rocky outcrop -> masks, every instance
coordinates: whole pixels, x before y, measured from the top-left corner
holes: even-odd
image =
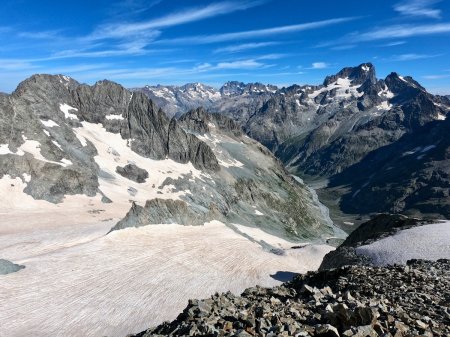
[[[146,178],[148,178],[148,172],[144,169],[140,168],[134,164],[127,164],[126,166],[122,167],[118,166],[116,169],[116,172],[128,179],[141,183],[145,182]]]
[[[155,198],[157,199],[148,200],[144,207],[138,205],[134,203],[124,219],[120,220],[111,230],[112,231],[130,227],[137,227],[155,224],[163,224],[196,225],[202,225],[210,219],[220,219],[220,215],[214,209],[210,209],[208,213],[195,212],[195,209],[190,208],[186,202],[181,200],[161,199]]]
[[[215,112],[226,115],[243,124],[254,112],[261,108],[264,103],[277,92],[278,88],[273,85],[265,85],[261,83],[244,83],[235,81],[231,81],[226,83],[218,90],[206,85],[199,83],[191,83],[181,86],[165,86],[161,85],[153,86],[146,86],[142,88],[135,88],[131,91],[138,92],[142,92],[163,109],[170,118],[174,116],[179,117],[189,111],[202,107],[208,111]]]
[[[217,127],[220,131],[231,134],[237,137],[242,136],[242,130],[239,124],[230,118],[221,114],[215,113],[209,113],[203,108],[197,108],[199,109],[192,110],[181,116],[178,120],[182,127],[190,132],[201,134],[203,134],[211,132],[211,127]]]
[[[15,264],[9,261],[4,259],[0,259],[0,275],[4,275],[16,272],[24,268],[25,268],[25,266],[17,264]]]
[[[422,220],[413,218],[409,218],[405,216],[396,214],[381,214],[376,216],[372,219],[362,224],[350,234],[340,246],[335,250],[327,254],[323,260],[319,270],[337,268],[348,265],[365,265],[369,266],[373,264],[370,258],[362,254],[357,254],[357,248],[363,245],[367,245],[392,235],[399,231],[427,224],[434,222],[431,220]]]
[[[300,275],[291,282],[271,289],[257,287],[246,289],[240,297],[229,293],[213,295],[210,299],[190,300],[185,310],[174,320],[135,335],[135,337],[164,336],[288,336],[356,336],[360,337],[395,336],[448,336],[450,332],[450,316],[448,301],[450,294],[450,260],[442,260],[432,262],[421,260],[410,260],[406,266],[371,267],[363,266],[352,266]]]
[[[136,202],[125,219],[113,229],[159,223],[200,224],[213,220],[257,227],[267,232],[296,241],[300,239],[321,240],[329,236],[344,236],[333,224],[311,192],[303,185],[293,180],[278,160],[263,146],[243,135],[238,124],[226,116],[208,113],[202,109],[192,110],[179,120],[171,119],[142,92],[131,92],[116,83],[105,80],[90,86],[81,84],[66,76],[35,75],[20,84],[12,95],[0,95],[0,178],[19,179],[24,192],[36,198],[60,203],[66,195],[83,194],[92,197],[100,195],[102,202]],[[166,160],[167,168],[155,161]],[[261,90],[256,86],[250,90]]]
[[[408,76],[403,77],[396,73],[392,73],[383,80],[376,79],[375,67],[370,63],[364,63],[354,67],[346,67],[334,75],[327,76],[322,85],[296,85],[280,89],[273,86],[256,83],[227,82],[219,91],[219,97],[203,105],[209,111],[214,111],[227,116],[238,122],[249,136],[257,140],[274,152],[286,164],[301,175],[327,177],[340,172],[359,161],[372,151],[397,141],[402,135],[409,133],[431,121],[443,118],[450,109],[450,101],[443,96],[430,95],[418,82]],[[174,100],[167,105],[179,106]]]

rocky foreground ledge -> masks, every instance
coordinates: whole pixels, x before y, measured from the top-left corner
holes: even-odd
[[[420,260],[409,260],[406,266],[373,267],[369,266],[351,266],[299,275],[293,281],[274,288],[253,287],[246,290],[240,297],[230,293],[216,294],[209,299],[201,300],[191,300],[185,310],[171,323],[167,322],[134,336],[144,337],[161,335],[170,336],[318,336],[326,337],[351,336],[365,337],[388,336],[450,336],[450,260],[439,260],[435,262]]]

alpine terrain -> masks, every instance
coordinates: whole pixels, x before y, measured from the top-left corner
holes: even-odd
[[[349,1],[202,0],[4,1],[0,13],[0,270],[0,337],[450,337],[450,43],[450,0]]]
[[[356,67],[345,67],[335,75],[327,76],[321,85],[296,85],[280,88],[269,85],[229,82],[213,94],[215,99],[203,103],[210,110],[232,118],[242,126],[248,136],[259,141],[273,152],[287,167],[289,171],[324,189],[319,192],[336,217],[340,214],[337,210],[357,215],[381,212],[399,212],[449,217],[449,164],[447,139],[444,135],[450,131],[446,118],[450,105],[450,98],[431,94],[411,77],[392,72],[384,79],[377,79],[374,66],[370,63],[364,63]],[[168,97],[164,104],[169,105],[181,115],[185,109],[177,102],[176,95]],[[143,91],[148,95],[155,95],[165,89],[160,86],[157,91],[147,86]],[[388,198],[383,199],[387,189],[393,194]],[[342,198],[338,205],[334,200]],[[192,100],[193,105],[201,102]]]

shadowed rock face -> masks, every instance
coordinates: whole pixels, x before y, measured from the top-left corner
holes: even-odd
[[[413,133],[405,135],[396,142],[372,152],[358,163],[332,178],[329,187],[332,189],[344,186],[351,189],[341,198],[341,208],[348,213],[400,212],[417,216],[428,214],[435,217],[450,218],[450,137],[450,119],[443,121],[436,121],[419,128]]]
[[[291,136],[277,132],[272,138],[273,142],[270,146],[282,160],[301,175],[317,177],[328,177],[341,172],[352,165],[357,163],[372,151],[395,142],[405,134],[414,132],[423,125],[441,118],[450,110],[450,103],[430,94],[410,77],[403,78],[394,72],[384,80],[375,80],[374,67],[364,64],[354,68],[346,68],[336,75],[327,78],[324,84],[329,86],[316,88],[315,92],[320,92],[311,103],[311,95],[307,90],[303,100],[299,97],[299,107],[290,112],[289,97],[280,98],[278,105],[274,101],[266,115],[277,109],[281,112],[285,104],[286,117],[284,122],[276,123],[274,127],[288,123],[304,127],[291,130]],[[350,89],[348,93],[332,87],[344,82],[350,80]],[[309,121],[298,121],[298,108],[308,115]],[[362,77],[361,73],[367,74],[367,78]],[[363,68],[371,70],[364,73]],[[255,125],[257,133],[259,128]],[[248,126],[249,130],[255,129]]]
[[[185,201],[166,199],[156,199],[148,200],[144,207],[134,204],[132,206],[126,217],[118,222],[111,230],[112,231],[130,227],[138,227],[153,224],[172,224],[174,223],[182,225],[202,225],[210,219],[220,219],[221,217],[213,210],[203,213],[195,213]]]
[[[322,85],[296,85],[279,89],[275,87],[258,84],[246,84],[238,82],[228,82],[219,90],[220,96],[203,104],[205,109],[231,117],[238,122],[249,136],[257,140],[274,152],[285,164],[301,175],[320,177],[328,177],[337,173],[356,163],[371,151],[394,142],[406,133],[411,132],[431,121],[441,118],[450,110],[450,101],[445,97],[431,95],[418,83],[408,76],[402,77],[396,73],[392,73],[383,80],[376,78],[375,67],[370,63],[364,63],[356,67],[346,67],[334,75],[327,76]],[[176,100],[168,99],[166,105],[180,106]],[[150,95],[153,89],[147,86],[145,92]],[[163,87],[157,87],[154,92],[160,92]]]
[[[344,68],[335,75],[327,76],[324,81],[322,85],[327,86],[335,82],[339,79],[347,78],[351,80],[353,84],[360,84],[360,85],[365,83],[376,84],[377,80],[374,66],[370,63],[365,63],[355,67],[348,67]]]
[[[209,113],[203,108],[198,108],[188,112],[179,118],[179,121],[184,128],[193,132],[201,134],[208,133],[211,131],[211,124],[216,125],[221,131],[229,133],[235,136],[242,136],[242,130],[240,126],[233,120],[221,114],[215,113]]]

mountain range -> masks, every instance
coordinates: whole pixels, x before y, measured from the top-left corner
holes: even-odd
[[[68,77],[60,75],[35,75],[21,83],[12,94],[0,96],[0,176],[22,180],[24,193],[38,200],[60,203],[69,195],[101,196],[104,203],[132,203],[129,214],[112,229],[151,223],[201,224],[218,219],[230,224],[236,223],[263,228],[268,232],[292,239],[318,239],[335,235],[335,228],[316,196],[308,188],[291,177],[277,159],[263,146],[243,134],[239,126],[225,115],[209,114],[202,109],[192,110],[179,119],[169,119],[166,114],[142,93],[129,91],[118,84],[108,81],[101,81],[92,86],[81,84]]]
[[[179,87],[148,86],[141,90],[150,97],[159,96],[162,104],[176,116],[181,116],[186,109],[199,104],[209,111],[228,116],[241,125],[246,134],[265,145],[285,164],[289,171],[322,188],[319,192],[332,210],[336,208],[354,215],[381,212],[403,212],[411,215],[425,214],[449,217],[449,185],[447,148],[445,135],[434,139],[413,136],[427,134],[444,135],[448,129],[447,114],[450,109],[450,100],[448,96],[432,95],[413,78],[393,72],[384,79],[377,79],[374,66],[369,62],[358,66],[344,68],[335,75],[327,76],[321,85],[296,85],[281,88],[255,83],[228,82],[218,90],[198,84]],[[390,168],[387,152],[391,158],[413,159],[414,165],[405,166],[399,162]],[[382,164],[391,171],[389,177],[379,171]],[[365,164],[373,161],[375,154],[378,159],[377,165]],[[390,198],[383,198],[387,191],[393,194]],[[440,148],[442,155],[432,156]],[[402,156],[412,151],[416,156]],[[187,104],[185,98],[196,97]],[[163,96],[161,92],[170,92],[169,96]],[[344,176],[356,178],[344,180]],[[183,93],[183,101],[178,99]]]

